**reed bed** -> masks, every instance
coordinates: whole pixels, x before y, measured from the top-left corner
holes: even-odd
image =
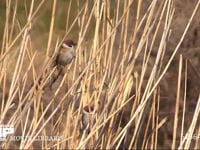
[[[187,75],[188,61],[178,52],[195,15],[199,6],[200,1],[198,1],[178,41],[170,52],[171,56],[167,57],[169,53],[168,42],[171,37],[171,27],[175,11],[172,0],[160,1],[152,0],[147,8],[143,8],[143,0],[108,1],[110,0],[81,1],[77,0],[75,8],[73,4],[75,1],[69,0],[66,6],[66,15],[62,19],[65,25],[64,33],[57,37],[56,18],[59,11],[58,0],[48,1],[44,0],[38,1],[33,0],[28,3],[24,1],[26,15],[24,24],[18,21],[19,1],[6,0],[5,20],[1,45],[0,66],[0,97],[1,101],[0,124],[14,125],[14,134],[7,136],[8,140],[0,142],[2,148],[16,148],[27,149],[31,148],[56,149],[112,148],[146,148],[156,149],[161,148],[186,149],[199,147],[199,127],[200,97],[196,102],[196,106],[192,115],[191,122],[187,122]],[[49,75],[45,72],[52,61],[52,57],[58,50],[62,42],[71,36],[78,44],[76,48],[76,57],[70,65],[65,68],[65,74],[57,79],[52,88],[44,86],[55,69],[50,70]],[[165,79],[168,70],[172,65],[178,53],[178,69],[175,88],[177,94],[172,103],[164,103],[165,99],[161,95],[168,83]],[[32,34],[37,26],[40,15],[45,7],[51,7],[51,17],[49,22],[47,38],[40,41],[45,50],[40,50],[41,46],[36,47],[34,41],[44,33],[40,31],[36,36]],[[169,119],[172,119],[171,130],[171,141],[167,145],[165,127]],[[163,104],[171,106],[172,115],[163,115]],[[51,137],[58,138],[54,140],[37,140],[38,137]],[[23,138],[12,141],[11,136],[29,137],[30,141]],[[193,140],[193,135],[197,135],[198,140]]]

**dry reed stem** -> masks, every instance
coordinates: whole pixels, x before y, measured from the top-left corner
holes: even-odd
[[[46,1],[42,1],[36,6],[33,0],[30,2],[30,8],[28,11],[28,4],[24,4],[27,17],[26,24],[22,27],[16,15],[19,3],[15,2],[7,1],[6,18],[0,59],[1,65],[0,83],[2,84],[0,95],[3,99],[1,105],[1,114],[0,123],[3,123],[12,108],[13,111],[11,116],[6,123],[14,124],[15,128],[20,129],[20,135],[34,137],[41,135],[46,136],[50,134],[62,136],[62,140],[54,142],[44,141],[40,142],[40,148],[112,148],[138,148],[139,146],[155,149],[159,147],[158,141],[160,128],[165,125],[168,117],[161,117],[158,113],[162,110],[160,105],[161,101],[160,93],[162,89],[159,85],[172,62],[184,38],[194,16],[199,6],[198,2],[178,43],[174,51],[166,65],[164,64],[165,56],[167,50],[166,46],[170,33],[171,24],[173,20],[174,10],[172,0],[164,1],[160,3],[155,0],[152,1],[145,13],[142,13],[142,6],[144,1],[127,0],[123,3],[116,1],[115,14],[112,14],[112,3],[108,0],[102,1],[98,0],[93,2],[87,1],[81,6],[79,1],[77,1],[78,9],[77,13],[70,26],[70,13],[72,13],[72,1],[69,2],[66,19],[65,33],[61,40],[58,39],[54,49],[53,57],[48,58],[52,44],[54,32],[56,28],[55,23],[56,15],[58,4],[56,0],[52,4],[50,26],[45,59],[39,73],[35,63],[37,60],[36,52],[32,46],[33,42],[32,35],[30,31],[36,24],[38,13],[42,12],[41,7]],[[49,79],[54,71],[54,69],[39,82],[45,71],[51,63],[62,42],[70,33],[77,24],[79,29],[78,42],[75,61],[66,68],[66,72],[56,85],[56,89],[52,89],[47,101],[48,89],[43,89]],[[89,134],[86,130],[80,131],[80,123],[82,116],[82,111],[85,105],[94,105],[96,123],[91,126]],[[182,56],[180,61],[176,103],[176,107],[174,117],[174,128],[172,148],[176,148],[178,144],[175,141],[178,137],[176,130],[180,123],[178,120],[181,90],[182,84],[181,85]],[[192,138],[182,137],[186,128],[184,125],[186,109],[187,78],[185,80],[184,103],[182,116],[180,144],[179,148],[189,148]],[[20,40],[19,53],[16,59],[13,75],[8,74],[8,56],[14,52],[12,48]],[[195,111],[193,120],[187,133],[194,133],[200,108],[200,100],[198,100],[198,104]],[[36,143],[33,138],[31,141],[21,140],[19,143],[19,148],[34,148]],[[93,37],[92,41],[90,45],[84,45],[85,40],[94,20],[95,23]],[[155,60],[151,57],[158,38],[159,37],[159,47],[157,49]],[[136,16],[134,16],[135,22],[132,23],[132,7],[136,7]],[[7,141],[4,148],[8,148],[13,142]],[[11,79],[10,87],[7,87],[7,79]],[[31,87],[26,88],[32,78],[33,79]],[[14,38],[15,28],[18,28],[19,31]],[[159,30],[163,29],[161,39],[159,35]],[[66,84],[70,86],[63,90]],[[13,12],[11,13],[12,3],[13,5]],[[123,118],[129,118],[124,122]],[[140,69],[137,68],[140,62]],[[185,72],[185,77],[187,77],[187,72]],[[197,141],[195,146],[198,147]],[[18,26],[14,23],[18,22]],[[132,30],[129,29],[131,25]]]
[[[183,62],[182,57],[182,55],[180,55],[179,68],[178,81],[177,90],[176,105],[174,119],[173,134],[173,138],[172,149],[175,149],[176,145],[177,130],[178,122],[179,109],[180,105],[179,107],[180,103],[180,92],[181,84],[182,68],[182,60]]]

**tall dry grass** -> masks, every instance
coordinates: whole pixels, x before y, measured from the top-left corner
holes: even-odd
[[[53,148],[58,149],[71,148],[150,148],[154,149],[161,148],[159,144],[160,139],[165,139],[159,134],[160,130],[166,123],[169,116],[160,116],[159,113],[162,108],[160,105],[161,101],[160,92],[162,88],[160,84],[172,62],[183,40],[195,14],[199,6],[199,0],[178,42],[169,59],[164,56],[168,53],[167,45],[170,38],[171,29],[171,25],[173,21],[174,9],[172,0],[160,1],[153,0],[144,12],[142,8],[144,1],[140,0],[136,2],[132,0],[118,1],[112,2],[108,0],[85,1],[82,5],[77,0],[78,8],[72,8],[73,1],[71,0],[67,8],[67,18],[62,19],[66,24],[66,28],[65,35],[61,38],[55,36],[55,26],[56,12],[59,11],[56,0],[52,1],[52,11],[48,37],[45,53],[45,55],[33,48],[34,40],[32,35],[32,31],[37,24],[37,20],[40,13],[47,2],[43,0],[36,4],[34,0],[27,6],[27,20],[25,25],[21,26],[18,21],[17,15],[18,1],[6,0],[6,17],[2,41],[0,61],[1,70],[0,79],[0,85],[1,111],[0,124],[14,125],[15,131],[14,136],[27,136],[32,137],[31,140],[22,139],[17,141],[8,140],[1,143],[1,148],[21,148],[25,149],[32,148]],[[191,145],[192,137],[198,124],[197,120],[200,109],[200,99],[198,100],[193,118],[188,129],[184,124],[186,103],[187,85],[186,79],[182,82],[182,76],[187,77],[187,65],[180,54],[179,65],[178,80],[173,121],[174,119],[171,148],[194,148],[199,146],[197,140],[195,145]],[[78,26],[76,57],[72,64],[66,67],[65,74],[56,81],[52,88],[43,88],[53,72],[54,68],[48,75],[44,76],[45,72],[52,60],[51,52],[53,46],[53,55],[59,48],[62,41],[68,37],[74,26]],[[61,140],[51,141],[45,140],[35,141],[34,137],[40,136],[58,136]],[[72,23],[69,23],[71,9],[77,9],[77,14]],[[180,140],[177,131],[177,126],[181,126],[181,137]],[[86,41],[87,34],[92,34],[92,38]],[[180,107],[180,102],[184,103],[184,107]],[[55,39],[57,40],[56,44],[52,44]],[[185,96],[182,100],[181,95]],[[181,116],[181,122],[178,118]],[[184,87],[184,91],[180,90]],[[183,136],[187,134],[191,136]]]

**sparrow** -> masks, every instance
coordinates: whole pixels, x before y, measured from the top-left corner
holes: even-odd
[[[55,67],[56,67],[54,72],[50,78],[47,82],[44,87],[50,86],[51,88],[53,84],[64,71],[64,68],[72,62],[72,61],[75,57],[75,46],[78,44],[71,40],[65,40],[62,44],[56,55],[53,60],[51,67],[46,70],[48,70],[46,74],[48,76],[51,70]]]
[[[87,131],[87,133],[89,133],[91,128],[92,128],[96,121],[95,114],[95,112],[94,105],[85,105],[87,106],[83,107],[81,121],[81,128],[79,129]]]
[[[56,57],[56,65],[64,66],[64,67],[72,62],[72,61],[75,56],[75,47],[77,44],[71,40],[67,40],[63,42]]]

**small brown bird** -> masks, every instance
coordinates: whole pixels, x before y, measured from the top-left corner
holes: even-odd
[[[89,133],[91,128],[92,128],[96,121],[95,114],[95,110],[93,105],[87,105],[83,108],[82,113],[81,123],[82,125],[81,130],[85,130]]]
[[[57,55],[55,57],[54,61],[52,63],[51,67],[48,68],[47,75],[47,77],[49,73],[52,69],[52,68],[56,67],[56,69],[52,75],[49,80],[46,84],[45,87],[49,86],[51,87],[55,81],[56,81],[63,71],[64,67],[71,63],[75,56],[75,47],[77,44],[71,40],[65,40],[62,44],[59,50],[58,51]]]
[[[66,65],[70,64],[75,56],[75,46],[78,45],[71,40],[67,40],[62,43],[64,44],[62,44],[57,56],[56,57],[56,65],[66,66]]]

